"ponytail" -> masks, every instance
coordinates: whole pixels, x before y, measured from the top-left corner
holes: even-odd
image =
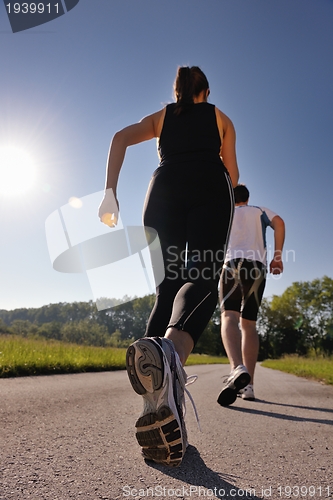
[[[208,90],[209,86],[208,81],[206,77],[199,67],[195,66],[191,67],[184,66],[178,68],[176,79],[174,85],[174,92],[176,100],[175,114],[180,114],[189,110],[194,103],[194,97],[198,96],[203,90]]]

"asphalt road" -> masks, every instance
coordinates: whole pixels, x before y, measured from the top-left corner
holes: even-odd
[[[0,500],[101,500],[133,499],[140,500],[148,498],[172,499],[207,498],[211,499],[306,498],[326,499],[333,498],[333,387],[257,366],[256,401],[250,402],[238,399],[232,406],[223,409],[215,402],[229,370],[229,364],[187,367],[188,374],[198,374],[199,378],[190,388],[200,417],[201,429],[200,433],[191,406],[187,404],[186,421],[190,444],[180,468],[171,469],[143,462],[134,434],[134,423],[142,408],[142,398],[132,391],[125,371],[6,379],[0,379]]]

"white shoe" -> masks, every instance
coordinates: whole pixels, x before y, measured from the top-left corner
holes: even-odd
[[[238,365],[230,374],[226,380],[226,384],[219,395],[217,402],[222,406],[228,406],[233,403],[234,403],[237,398],[237,393],[247,385],[251,379],[251,378],[245,366],[243,365]]]
[[[242,399],[251,401],[255,400],[255,398],[253,386],[252,384],[248,384],[247,386],[240,390],[239,391],[239,395]]]
[[[187,434],[183,414],[185,385],[187,381],[187,377],[171,341],[156,337],[152,338],[146,337],[136,341],[128,348],[126,362],[129,379],[135,392],[141,395],[144,401],[144,408],[143,412],[136,422],[136,438],[142,449],[142,453],[145,458],[169,466],[179,466],[185,453],[187,445]]]

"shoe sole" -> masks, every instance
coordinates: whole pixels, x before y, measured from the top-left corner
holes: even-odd
[[[155,341],[147,339],[140,339],[128,348],[126,358],[126,366],[129,379],[134,391],[144,398],[144,414],[140,416],[136,423],[136,439],[141,447],[144,458],[165,465],[174,467],[180,465],[185,451],[183,444],[183,440],[181,422],[174,397],[171,371],[163,351]]]
[[[239,375],[233,382],[233,387],[228,386],[223,389],[219,395],[217,402],[222,406],[228,406],[232,404],[236,401],[237,397],[237,393],[247,385],[248,385],[251,379],[249,373],[244,372]]]

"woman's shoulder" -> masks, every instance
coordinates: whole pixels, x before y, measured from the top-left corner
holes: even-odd
[[[172,102],[174,103],[169,103],[165,105],[165,109],[168,110],[172,110],[176,107],[176,103]]]
[[[215,105],[215,109],[216,113],[222,115],[220,116],[226,119],[229,120],[228,116],[216,106]]]
[[[230,128],[230,129],[234,129],[233,123],[229,117],[223,112],[218,108],[215,105],[215,110],[217,121],[222,124],[223,124],[223,129]]]

